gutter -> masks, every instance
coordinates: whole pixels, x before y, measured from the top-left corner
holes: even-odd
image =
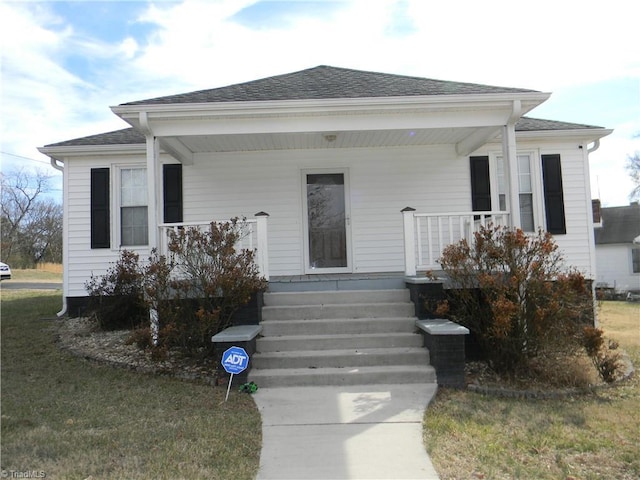
[[[588,149],[587,148],[587,153],[589,154],[597,150],[600,146],[600,140],[598,139],[597,138],[594,142],[592,147]]]

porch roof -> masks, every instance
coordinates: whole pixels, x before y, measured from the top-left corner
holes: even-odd
[[[44,147],[87,146],[116,145],[132,145],[145,143],[145,135],[133,127],[77,138],[47,145]],[[521,117],[517,122],[515,126],[515,132],[555,131],[561,133],[565,131],[586,130],[600,130],[604,127],[550,120],[532,118],[530,117]]]

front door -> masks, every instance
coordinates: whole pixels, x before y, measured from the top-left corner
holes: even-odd
[[[304,199],[305,217],[305,251],[306,273],[337,273],[350,271],[350,242],[347,179],[347,171],[340,172],[303,172],[303,178],[305,185]]]

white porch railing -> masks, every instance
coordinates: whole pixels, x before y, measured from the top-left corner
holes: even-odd
[[[505,211],[440,213],[434,214],[418,213],[414,209],[407,207],[403,211],[405,262],[405,276],[415,276],[416,272],[440,268],[438,261],[446,247],[463,239],[471,243],[474,232],[478,231],[481,226],[509,226],[509,213]]]
[[[259,211],[255,218],[238,221],[238,225],[242,230],[244,234],[235,247],[238,250],[247,249],[255,252],[255,261],[258,267],[260,274],[267,280],[269,280],[269,264],[268,255],[267,224],[268,214]],[[176,231],[183,228],[190,228],[194,227],[200,230],[207,230],[212,221],[200,221],[198,222],[187,222],[159,224],[158,250],[161,255],[168,255],[168,232],[172,230]],[[215,223],[223,224],[227,221],[214,220]]]

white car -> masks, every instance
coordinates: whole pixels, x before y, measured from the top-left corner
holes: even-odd
[[[6,280],[11,279],[11,271],[10,266],[2,262],[0,262],[0,280]]]

